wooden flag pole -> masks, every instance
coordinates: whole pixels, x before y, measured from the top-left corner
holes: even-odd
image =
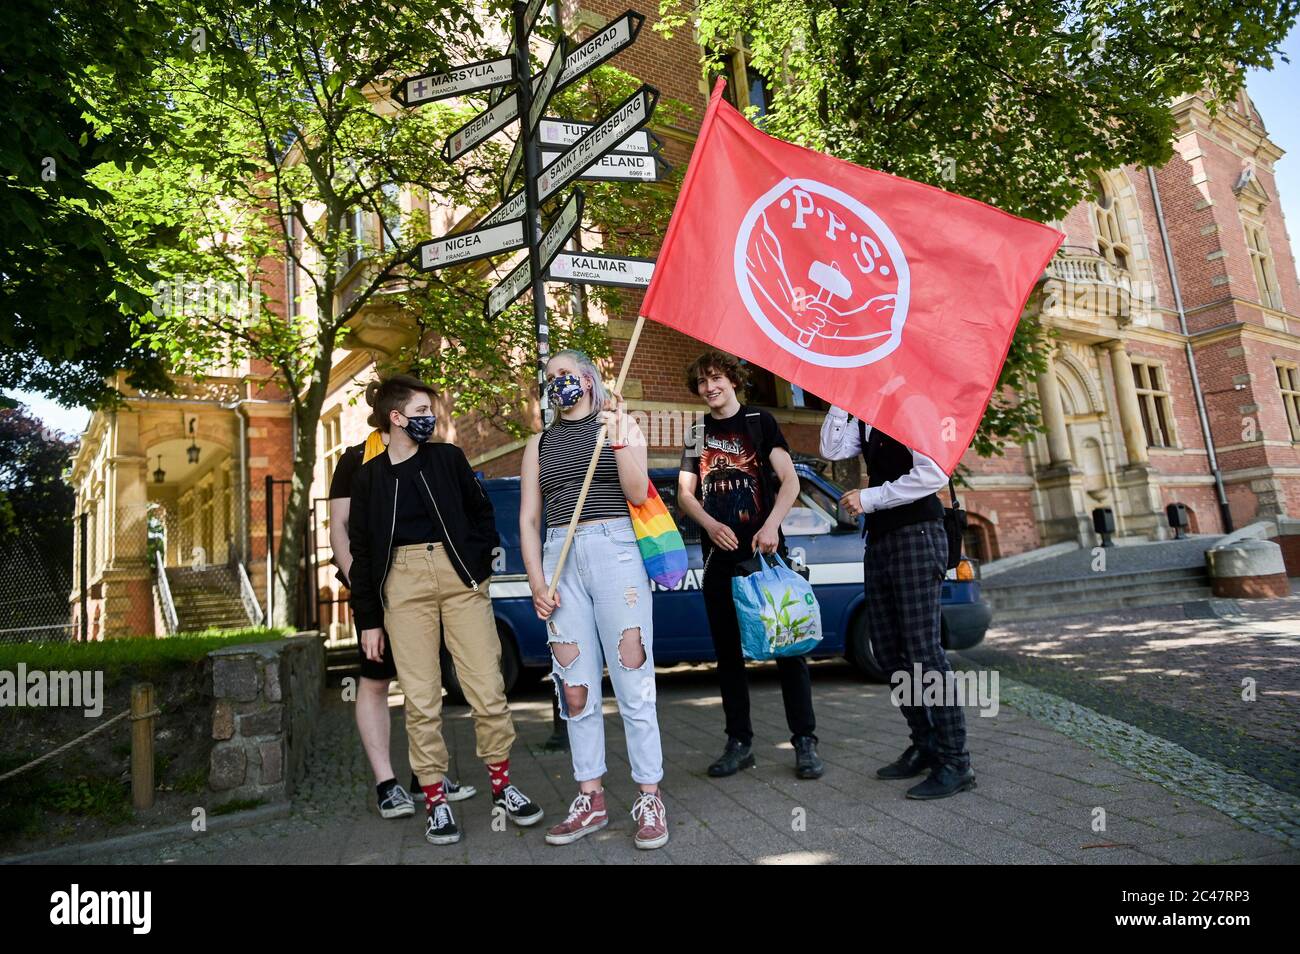
[[[603,447],[608,424],[602,423],[586,473],[554,572],[548,588],[548,598],[553,599],[557,588],[559,578],[567,558],[586,497]],[[615,394],[621,395],[627,373],[645,321],[644,316],[638,315],[621,367],[614,390]]]

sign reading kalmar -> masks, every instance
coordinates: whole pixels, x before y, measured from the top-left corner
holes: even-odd
[[[591,284],[616,287],[637,288],[648,287],[654,271],[654,260],[650,259],[560,251],[549,268],[549,278],[573,284]]]

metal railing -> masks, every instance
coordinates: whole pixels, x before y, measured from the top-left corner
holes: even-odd
[[[236,560],[235,565],[238,574],[241,600],[252,624],[256,626],[262,625],[265,617],[245,568],[242,561]]]
[[[164,623],[168,635],[174,635],[178,630],[179,624],[176,610],[166,573],[166,569],[161,550],[155,552],[157,575],[157,584],[159,597]]]

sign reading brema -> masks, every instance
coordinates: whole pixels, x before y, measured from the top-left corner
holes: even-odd
[[[450,135],[443,146],[443,159],[449,162],[468,152],[500,130],[518,115],[518,94],[512,93],[495,106],[479,114]]]
[[[649,85],[644,85],[605,119],[598,123],[569,149],[560,155],[552,165],[538,176],[538,201],[545,200],[580,175],[606,152],[648,121],[653,112],[659,92]]]

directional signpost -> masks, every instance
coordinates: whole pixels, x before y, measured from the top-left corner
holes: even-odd
[[[669,166],[659,155],[663,144],[645,127],[654,111],[659,91],[645,84],[600,122],[584,123],[546,115],[556,93],[634,43],[645,18],[631,9],[606,24],[573,49],[560,31],[541,72],[533,74],[528,43],[544,0],[515,0],[512,9],[512,37],[506,55],[440,72],[406,77],[393,88],[393,98],[408,109],[454,96],[487,92],[488,107],[451,134],[441,148],[444,161],[454,162],[517,121],[518,136],[501,184],[502,204],[481,220],[475,228],[424,242],[413,252],[413,266],[426,272],[526,249],[528,253],[488,293],[483,312],[490,323],[530,288],[537,345],[537,381],[544,423],[549,424],[553,413],[545,401],[545,369],[550,357],[545,284],[547,280],[638,289],[648,287],[655,263],[648,259],[562,251],[562,247],[581,227],[584,197],[580,188],[573,188],[543,233],[541,207],[577,180],[656,181]],[[562,569],[603,442],[603,425],[551,583],[552,595]],[[644,321],[639,318],[624,354],[615,392],[621,391]],[[567,736],[555,708],[553,744],[567,748]],[[523,187],[509,193],[522,165]]]
[[[544,0],[518,0],[513,4],[511,43],[505,55],[435,73],[405,77],[391,93],[400,105],[412,108],[451,97],[487,93],[488,107],[450,134],[441,149],[443,160],[453,163],[514,123],[519,132],[501,184],[502,204],[481,220],[475,228],[423,242],[413,252],[412,265],[423,273],[525,250],[527,254],[489,291],[483,312],[491,322],[530,288],[538,347],[538,382],[544,415],[550,420],[544,392],[545,366],[550,357],[545,281],[645,288],[654,269],[651,260],[563,251],[563,246],[581,227],[584,197],[581,189],[573,187],[543,233],[541,209],[577,181],[658,181],[669,166],[661,157],[662,142],[643,128],[654,113],[659,91],[645,85],[599,122],[579,122],[547,114],[557,93],[636,42],[645,17],[629,9],[574,46],[560,32],[540,72],[533,73],[529,42]],[[523,187],[510,192],[522,169]]]

